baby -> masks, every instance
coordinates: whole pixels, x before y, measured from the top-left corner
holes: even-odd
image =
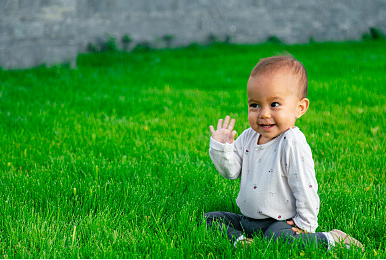
[[[252,235],[260,232],[266,237],[275,239],[281,237],[290,242],[300,238],[303,242],[311,241],[329,248],[341,242],[348,246],[351,244],[363,248],[361,243],[343,232],[335,229],[329,232],[314,233],[318,226],[318,215],[320,204],[317,192],[318,188],[311,151],[304,135],[295,125],[296,120],[306,113],[310,103],[307,98],[307,87],[308,81],[306,71],[302,64],[291,56],[275,56],[263,59],[255,66],[250,75],[247,86],[248,104],[248,119],[250,127],[246,130],[235,140],[236,133],[234,129],[235,121],[228,116],[218,121],[217,130],[210,126],[211,134],[209,154],[216,168],[225,179],[236,179],[240,177],[240,190],[236,201],[242,215],[229,212],[210,212],[205,214],[207,224],[210,228],[215,222],[221,223],[220,228],[225,227],[229,239],[235,246],[239,242],[250,244]]]

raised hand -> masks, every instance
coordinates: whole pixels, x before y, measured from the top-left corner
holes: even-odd
[[[221,119],[220,118],[217,125],[217,129],[216,131],[212,125],[208,126],[212,134],[212,138],[217,141],[223,143],[233,143],[234,140],[237,132],[233,129],[233,128],[235,124],[235,119],[231,119],[230,116],[225,116],[225,120]]]

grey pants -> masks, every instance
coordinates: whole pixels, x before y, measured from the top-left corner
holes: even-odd
[[[269,239],[276,239],[280,238],[289,243],[293,242],[300,239],[302,241],[302,245],[321,245],[328,249],[328,241],[326,236],[322,233],[310,233],[296,234],[296,232],[292,231],[292,225],[287,224],[285,220],[279,221],[271,218],[265,219],[254,219],[238,214],[227,212],[216,211],[214,212],[205,213],[207,227],[212,227],[216,222],[221,232],[225,228],[229,240],[233,243],[242,235],[248,237],[252,237],[252,235],[260,234]]]

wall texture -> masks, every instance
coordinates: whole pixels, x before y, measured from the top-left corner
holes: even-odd
[[[42,64],[49,65],[62,62],[75,63],[78,52],[85,52],[90,42],[96,48],[107,41],[110,36],[114,36],[120,48],[130,49],[139,43],[150,44],[155,47],[187,45],[192,42],[203,43],[213,39],[226,40],[237,43],[253,43],[265,41],[269,36],[275,36],[288,43],[300,43],[309,41],[311,37],[316,41],[326,41],[357,40],[373,26],[386,32],[386,0],[220,0],[49,0],[0,0],[0,68],[26,68]],[[124,35],[129,35],[132,41],[129,46],[121,41]]]

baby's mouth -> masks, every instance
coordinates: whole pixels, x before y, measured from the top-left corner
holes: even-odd
[[[276,125],[274,124],[260,124],[261,127],[267,129],[272,127]]]

